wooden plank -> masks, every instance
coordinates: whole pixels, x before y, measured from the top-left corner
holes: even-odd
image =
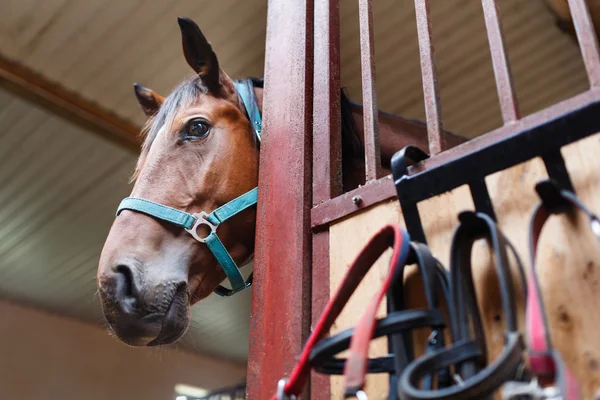
[[[553,217],[542,233],[537,268],[550,327],[553,345],[560,351],[569,367],[582,384],[584,394],[588,399],[592,396],[600,379],[600,345],[596,333],[600,324],[600,313],[595,309],[600,300],[600,261],[597,244],[583,216],[578,215]],[[486,180],[500,227],[515,246],[525,266],[529,264],[528,227],[531,213],[539,200],[534,190],[534,184],[548,177],[541,159],[534,159],[490,176]],[[394,200],[369,209],[330,226],[331,288],[335,289],[348,262],[364,244],[375,229],[388,222],[402,220],[398,205]],[[474,208],[467,186],[462,186],[449,193],[419,203],[419,209],[429,245],[433,253],[448,268],[450,241],[457,223],[457,213]],[[474,277],[491,360],[502,350],[504,328],[497,280],[486,242],[480,241],[475,246],[473,257]],[[575,189],[582,200],[593,210],[600,213],[600,182],[597,178],[600,162],[597,155],[600,150],[599,136],[593,136],[563,148],[563,152]],[[359,317],[363,305],[356,301],[350,305],[336,325],[336,331],[353,325]],[[412,307],[424,306],[419,284],[408,283],[407,302]],[[367,388],[368,398],[383,399],[385,381],[370,381]],[[524,329],[524,300],[520,293],[516,268],[513,264],[520,328]],[[373,277],[362,285],[359,296],[364,300],[370,299],[380,281]],[[421,354],[428,332],[415,332],[415,342],[422,345],[416,349],[416,354]],[[385,345],[374,343],[372,348],[380,353],[386,350]],[[334,380],[331,385],[335,395],[341,385]],[[418,279],[414,270],[407,275],[407,280]]]
[[[135,152],[139,151],[140,143],[139,134],[140,128],[130,122],[83,98],[76,93],[68,90],[56,83],[52,82],[35,72],[5,57],[0,54],[0,86],[14,94],[31,102],[36,105],[73,123],[131,151]]]
[[[248,369],[248,400],[261,400],[270,398],[275,392],[278,381],[290,373],[302,348],[310,326],[311,239],[310,232],[312,141],[312,114],[313,0],[270,0],[268,6],[265,69],[265,93],[263,105],[264,127],[260,158],[259,196],[257,215],[255,262],[256,267],[253,290]]]
[[[400,223],[401,219],[398,202],[394,201],[376,206],[331,226],[330,231],[330,293],[334,292],[339,285],[345,274],[347,266],[353,261],[359,251],[369,239],[376,232],[386,223]],[[387,274],[387,269],[391,251],[387,250],[367,274],[358,289],[352,296],[332,328],[332,334],[345,329],[356,323],[364,307],[372,298],[376,289]],[[376,374],[368,376],[369,399],[387,399],[389,384],[387,375]],[[387,338],[382,338],[373,342],[369,351],[371,358],[387,354]],[[331,399],[343,399],[343,377],[336,376],[331,378]],[[383,302],[378,312],[379,317],[385,316],[385,302]],[[346,356],[345,352],[339,356]]]

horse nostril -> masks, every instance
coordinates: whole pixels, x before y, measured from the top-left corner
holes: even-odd
[[[127,300],[132,303],[135,300],[136,292],[132,269],[129,266],[121,264],[116,267],[116,272],[115,276],[116,282],[116,293],[120,300]]]

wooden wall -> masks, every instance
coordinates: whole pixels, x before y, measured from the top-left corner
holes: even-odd
[[[582,384],[586,398],[600,387],[600,342],[597,331],[600,326],[600,277],[599,250],[583,215],[552,217],[542,234],[537,267],[554,345]],[[525,266],[529,265],[528,228],[531,214],[538,201],[533,185],[547,177],[541,158],[528,162],[489,176],[486,181],[498,218],[499,226],[516,247]],[[330,226],[331,290],[335,290],[342,278],[346,268],[369,238],[385,223],[404,223],[397,200],[378,205]],[[456,190],[418,204],[430,248],[436,257],[448,268],[450,242],[457,223],[457,213],[474,207],[467,187],[460,187]],[[474,249],[474,275],[491,358],[496,357],[503,347],[504,322],[493,317],[502,314],[499,290],[486,243],[480,240]],[[564,148],[563,153],[576,190],[581,199],[593,210],[600,212],[600,145],[600,136],[596,135]],[[388,251],[370,272],[337,321],[332,333],[355,324],[363,308],[387,272]],[[385,399],[388,391],[387,375],[370,375],[367,390],[370,399]],[[414,281],[420,278],[410,272],[408,297],[413,306],[424,305],[420,284]],[[384,338],[372,343],[371,355],[381,355],[387,353],[387,344]],[[340,398],[343,382],[341,377],[331,379],[332,398]],[[524,301],[518,297],[520,327],[524,327]],[[425,344],[427,332],[419,332],[416,342]],[[385,306],[379,311],[384,315]]]

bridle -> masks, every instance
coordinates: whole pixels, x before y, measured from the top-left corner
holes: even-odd
[[[217,232],[218,226],[239,213],[255,205],[258,199],[258,188],[256,187],[216,209],[209,213],[205,211],[192,214],[155,202],[140,198],[128,197],[122,200],[118,208],[116,217],[124,210],[136,211],[173,224],[184,229],[197,241],[207,246],[223,269],[231,285],[231,290],[221,285],[214,292],[221,296],[231,296],[251,286],[252,282],[252,273],[245,281],[237,265],[219,238]],[[255,99],[252,81],[248,79],[234,82],[258,141],[261,141],[262,121],[261,114]],[[203,225],[211,231],[207,236],[201,237],[198,233],[198,228]]]

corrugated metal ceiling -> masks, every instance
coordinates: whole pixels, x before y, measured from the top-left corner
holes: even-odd
[[[129,179],[135,162],[134,155],[72,125],[0,90],[0,223],[0,296],[9,299],[98,324],[103,322],[96,290],[95,275],[100,252],[113,219],[115,208],[119,201],[130,193]],[[226,299],[212,296],[194,308],[194,322],[183,344],[189,349],[241,361],[246,358],[249,317],[250,292]]]
[[[94,281],[97,259],[118,201],[129,193],[128,180],[135,156],[5,93],[0,93],[0,282],[0,295],[90,321],[101,321]],[[141,125],[144,119],[133,96],[132,83],[137,81],[164,94],[190,72],[182,57],[176,15],[193,17],[212,42],[223,68],[232,76],[262,76],[267,0],[222,0],[218,1],[70,0],[2,0],[0,18],[0,52],[110,110]],[[501,125],[480,0],[432,0],[432,14],[443,109],[447,129],[472,137]],[[587,82],[576,42],[557,29],[542,0],[502,0],[501,9],[518,96],[525,115],[587,89]],[[380,108],[410,118],[424,119],[413,0],[373,0],[377,78]],[[228,299],[211,298],[195,306],[195,322],[187,344],[190,348],[242,361],[247,355],[248,317],[250,292]],[[360,67],[357,1],[341,0],[342,80],[353,99],[360,100]]]

